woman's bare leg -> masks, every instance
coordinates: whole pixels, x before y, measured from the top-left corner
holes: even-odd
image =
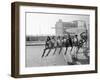
[[[67,46],[64,54],[66,55],[68,48]]]
[[[70,55],[73,49],[73,46],[72,46],[70,51]]]
[[[47,57],[51,51],[51,47],[48,52],[45,57]]]
[[[59,52],[59,56],[62,50],[62,47],[61,47]]]
[[[43,53],[41,57],[43,58],[47,49],[48,48],[45,48]]]
[[[56,46],[53,54],[54,56],[55,54],[55,53],[57,49],[57,48]]]

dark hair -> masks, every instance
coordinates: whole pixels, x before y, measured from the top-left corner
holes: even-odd
[[[64,35],[62,38],[63,39],[65,39]]]
[[[48,37],[47,35],[47,41],[51,40],[50,39],[49,35]]]
[[[75,35],[76,38],[78,35]]]
[[[60,37],[61,36],[56,37],[59,39]]]
[[[54,37],[56,36],[52,36],[52,39],[56,38]]]

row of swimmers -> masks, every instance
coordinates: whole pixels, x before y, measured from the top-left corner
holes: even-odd
[[[78,35],[76,35],[72,37],[72,36],[68,35],[68,36],[57,36],[57,37],[56,36],[53,36],[53,37],[48,36],[46,42],[45,42],[45,48],[43,54],[42,55],[43,58],[44,56],[48,56],[51,51],[51,49],[56,49],[54,50],[53,56],[55,53],[57,49],[57,48],[60,48],[60,50],[59,50],[59,55],[61,53],[63,47],[65,47],[66,49],[64,54],[66,55],[68,47],[71,47],[70,53],[72,51],[73,47],[77,47],[77,53],[80,47],[82,47],[83,43],[85,42],[84,39],[82,38],[80,40],[78,39]],[[48,50],[49,49],[48,53],[46,54],[46,50]],[[46,54],[46,55],[45,54]]]

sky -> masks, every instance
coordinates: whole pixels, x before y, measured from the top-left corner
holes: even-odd
[[[60,20],[58,19],[62,19],[63,22],[70,22],[76,20],[82,20],[86,21],[87,24],[89,24],[89,16],[87,15],[78,15],[72,14],[74,15],[70,14],[54,14],[46,13],[48,14],[42,13],[26,13],[26,35],[29,36],[46,35],[44,36],[51,35],[55,35],[55,29],[52,27],[55,27],[56,22]]]

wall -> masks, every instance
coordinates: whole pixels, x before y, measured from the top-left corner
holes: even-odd
[[[11,66],[10,62],[11,64],[10,58],[11,60],[11,2],[16,1],[29,1],[27,0],[1,0],[0,5],[0,55],[1,53],[0,60],[0,80],[17,80],[17,79],[10,77],[10,70]],[[61,76],[57,77],[59,76],[47,77],[31,78],[28,78],[24,79],[26,78],[18,79],[19,80],[100,80],[100,68],[99,69],[99,73],[95,74],[91,74],[77,75],[67,75]],[[97,6],[98,6],[98,7],[100,10],[100,5],[99,7],[100,3],[99,0],[29,0],[30,2],[34,2],[49,3],[64,4],[82,5]],[[100,55],[99,53],[98,58],[99,58],[98,61],[98,67],[100,67],[100,58],[99,59]],[[98,16],[99,19],[98,22],[100,21],[100,11],[99,11]],[[98,37],[98,44],[100,44],[100,37]],[[99,27],[98,28],[98,34],[100,34],[100,33],[99,29],[100,31]],[[98,54],[100,51],[100,49],[99,51]],[[100,24],[98,25],[98,26],[100,25]]]

